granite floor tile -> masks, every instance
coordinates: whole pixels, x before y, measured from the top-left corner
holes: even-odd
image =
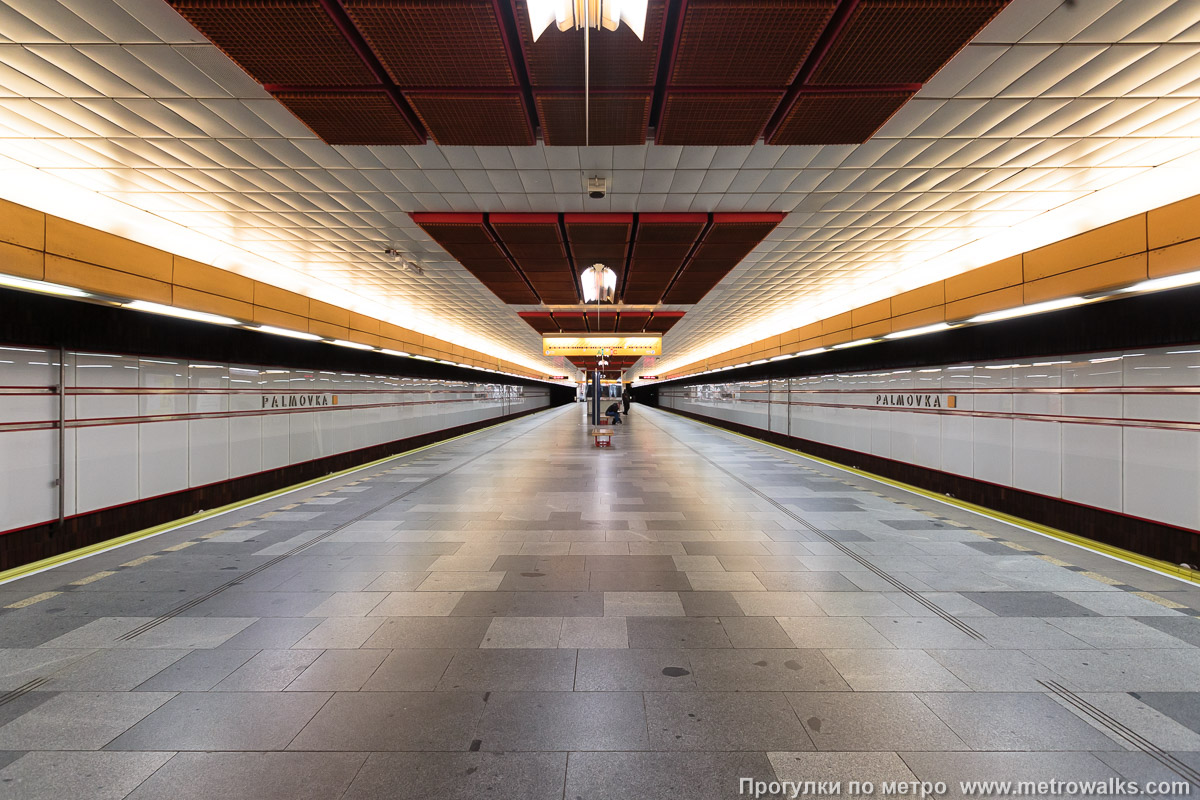
[[[1097,616],[1096,612],[1062,597],[1052,592],[1026,591],[1020,592],[975,592],[963,591],[962,596],[1002,617],[1080,617]]]
[[[604,592],[604,615],[633,617],[650,616],[685,616],[679,593],[673,592]]]
[[[457,650],[418,649],[395,649],[388,654],[361,687],[361,691],[412,692],[422,691],[430,692],[436,689]]]
[[[213,692],[274,692],[283,690],[312,664],[321,654],[321,649],[290,649],[286,650],[262,650],[211,688]]]
[[[474,800],[484,797],[494,800],[558,800],[562,799],[567,753],[410,753],[372,753],[353,779],[341,800],[426,800],[433,797],[442,800]]]
[[[482,693],[472,692],[339,692],[332,696],[309,693],[283,693],[284,697],[330,697],[292,741],[287,749],[295,751],[379,752],[384,751],[467,751],[471,743],[473,730],[485,705]]]
[[[738,795],[740,778],[769,783],[774,779],[774,774],[764,754],[737,752],[575,752],[570,754],[566,774],[566,790],[563,797],[587,800],[675,800],[684,796],[692,800],[725,800]]]
[[[629,648],[629,637],[626,617],[580,617],[563,617],[558,642],[558,648],[599,649]]]
[[[1136,695],[1138,700],[1183,725],[1192,731],[1200,733],[1200,690],[1185,692],[1143,692]],[[1175,746],[1167,749],[1183,749]]]
[[[802,692],[787,694],[788,700],[810,736],[817,750],[837,752],[924,751],[952,751],[970,748],[916,696],[910,693],[878,692]]]
[[[736,648],[751,649],[777,648],[790,649],[797,647],[784,629],[774,617],[752,617],[736,616],[734,617],[722,617],[720,621],[731,645]]]
[[[664,648],[668,649],[711,648],[726,648],[732,646],[720,619],[716,617],[628,617],[627,622],[630,648]]]
[[[48,681],[39,688],[48,691],[129,691],[188,654],[187,650],[156,649],[152,650],[98,650],[56,671]]]
[[[497,692],[492,694],[476,730],[483,751],[635,751],[648,749],[646,722],[642,694],[637,692],[543,692]]]
[[[396,617],[412,616],[417,617],[449,616],[463,598],[464,592],[397,591],[390,593],[368,611],[370,616]]]
[[[1105,735],[1044,693],[965,692],[961,693],[923,693],[917,696],[972,749],[984,751],[1089,751],[1121,749],[1117,741]]]
[[[447,649],[454,648],[478,648],[490,624],[489,618],[459,617],[387,617],[378,628],[361,646],[369,648]]]
[[[561,617],[495,617],[491,622],[479,647],[484,648],[517,648],[521,649],[540,648],[557,648],[563,621]]]
[[[174,753],[52,752],[30,752],[0,770],[0,796],[28,800],[58,800],[69,797],[86,798],[90,800],[120,800],[168,761]]]
[[[689,650],[689,658],[695,678],[697,688],[703,691],[753,692],[758,691],[842,691],[850,688],[820,650],[780,649]]]
[[[437,687],[439,691],[463,691],[467,690],[490,691],[506,690],[519,691],[569,691],[573,683],[576,664],[576,651],[572,649],[556,649],[479,649],[458,651],[448,665]]]
[[[1038,681],[1054,681],[1060,683],[1067,683],[1064,677],[1019,650],[977,649],[927,649],[928,654],[974,691],[981,692],[1032,692],[1045,691],[1045,686]]]
[[[240,632],[223,643],[219,649],[237,650],[288,649],[320,624],[322,620],[311,618],[268,618],[255,621]]]
[[[256,655],[258,651],[254,649],[241,650],[220,648],[193,651],[174,662],[137,686],[137,691],[208,691]]]
[[[293,649],[324,649],[328,648],[345,649],[361,647],[384,623],[384,619],[377,617],[329,617],[293,645]]]
[[[718,616],[722,617],[745,616],[743,611],[730,592],[679,592],[678,594],[684,609],[686,616]]]
[[[857,692],[888,691],[967,691],[968,687],[948,670],[922,650],[878,649],[828,649],[821,650],[845,681]]]
[[[373,674],[391,651],[384,650],[357,649],[359,650],[326,650],[286,687],[286,691],[358,691]]]
[[[841,797],[874,796],[874,787],[870,795],[850,793],[850,782],[869,782],[875,787],[887,782],[911,782],[916,778],[898,754],[891,752],[769,752],[767,756],[779,780],[802,784],[806,781],[840,782],[842,788]]]
[[[659,751],[686,750],[711,751],[733,751],[812,750],[812,742],[783,695],[776,692],[676,692],[666,693],[654,692],[645,694],[645,711],[651,749]]]
[[[0,750],[98,750],[173,698],[170,693],[152,692],[65,692],[53,696],[33,707],[0,728]],[[145,750],[169,750],[174,748],[146,747]]]
[[[735,592],[733,597],[747,616],[793,617],[821,617],[826,615],[807,593],[797,592]]]
[[[581,649],[578,654],[574,685],[575,691],[622,691],[635,692],[686,691],[695,689],[696,683],[692,671],[689,651],[660,649],[646,650],[612,649]]]
[[[367,756],[359,753],[215,752],[183,752],[175,755],[128,796],[128,800],[207,800],[214,797],[235,798],[254,798],[258,800],[325,800],[332,797],[340,797],[363,766]],[[111,754],[129,756],[136,754]]]

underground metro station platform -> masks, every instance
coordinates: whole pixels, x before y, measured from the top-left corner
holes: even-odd
[[[0,800],[365,800],[723,800],[737,798],[1192,798],[1200,788],[1200,2],[1173,0],[10,0],[0,5]]]

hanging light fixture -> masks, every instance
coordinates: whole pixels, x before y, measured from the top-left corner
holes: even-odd
[[[602,264],[597,263],[583,271],[581,278],[581,284],[585,303],[613,302],[615,298],[617,276],[612,269]]]
[[[639,39],[643,40],[648,0],[528,0],[529,17],[534,41],[553,23],[561,31],[591,27],[615,31],[624,21]]]

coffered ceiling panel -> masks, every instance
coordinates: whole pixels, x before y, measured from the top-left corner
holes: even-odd
[[[843,93],[906,86],[914,92],[975,35],[1010,0],[650,0],[641,39],[626,25],[585,38],[583,31],[550,28],[534,40],[524,0],[167,0],[269,92],[293,92],[319,87],[352,95],[381,90],[393,99],[396,114],[407,117],[419,140],[427,135],[440,145],[531,145],[539,138],[549,146],[640,145],[652,136],[660,144],[715,146],[755,144],[776,118],[798,113],[792,97],[815,86],[837,85]],[[362,142],[378,112],[367,108],[363,118],[331,127],[326,108],[297,103],[288,107],[316,134],[331,144],[396,144],[394,121],[386,118],[378,142]],[[769,136],[771,144],[828,143],[828,137],[799,140],[812,126],[791,124],[783,137]],[[880,125],[842,126],[864,142]],[[497,125],[479,125],[477,116],[495,116]]]
[[[481,224],[530,287],[545,305],[570,305],[581,301],[579,273],[598,260],[618,274],[617,296],[624,304],[658,305],[677,280],[682,281],[675,299],[665,299],[665,303],[697,303],[783,219],[778,213],[592,215],[586,214],[494,214],[462,216],[470,226]],[[415,214],[412,219],[439,242],[444,231],[457,238],[459,229],[451,224],[455,215]],[[471,257],[456,239],[446,242],[448,252]],[[507,273],[502,271],[503,283],[507,287]],[[572,237],[577,234],[583,238],[577,243]],[[626,240],[633,237],[631,250]],[[511,300],[519,304],[529,300]]]

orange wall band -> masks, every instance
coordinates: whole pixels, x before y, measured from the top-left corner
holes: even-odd
[[[1196,196],[1018,255],[774,336],[672,370],[668,377],[675,378],[748,362],[887,334],[1040,302],[1122,287],[1144,280],[1200,270],[1200,196]]]
[[[496,369],[528,377],[541,377],[526,367],[453,344],[205,264],[0,199],[0,273],[40,280],[135,300],[144,300],[191,310],[217,314],[252,322],[487,368]]]

